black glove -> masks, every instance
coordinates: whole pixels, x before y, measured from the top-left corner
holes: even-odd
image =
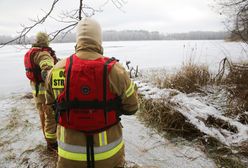
[[[48,73],[46,70],[43,70],[41,73],[42,80],[45,81]]]

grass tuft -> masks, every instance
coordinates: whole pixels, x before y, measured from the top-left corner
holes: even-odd
[[[182,92],[186,93],[190,93],[198,91],[199,92],[201,91],[201,87],[211,83],[213,80],[212,81],[212,76],[207,65],[199,65],[195,63],[191,60],[189,60],[189,61],[183,64],[179,70],[175,73],[169,74],[170,73],[165,73],[165,75],[156,77],[155,82],[158,87],[163,88],[167,88],[176,89]]]
[[[248,81],[247,83],[248,75],[248,63],[246,62],[233,63],[231,62],[226,58],[221,62],[223,62],[223,66],[220,72],[219,73],[220,75],[218,79],[218,83],[226,87],[229,93],[228,98],[228,109],[229,109],[226,114],[228,116],[235,118],[240,115],[240,122],[245,123],[247,123],[247,114],[244,114],[245,111],[248,111]],[[226,67],[227,64],[228,66],[228,73],[224,74]]]

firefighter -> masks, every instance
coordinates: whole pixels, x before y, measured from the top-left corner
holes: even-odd
[[[58,157],[57,168],[66,168],[71,167],[76,168],[89,167],[104,168],[123,167],[125,162],[124,155],[124,145],[122,133],[122,127],[120,121],[120,115],[133,115],[138,109],[138,102],[135,84],[130,79],[126,71],[116,59],[103,56],[102,37],[100,25],[94,20],[89,18],[85,18],[79,22],[77,26],[76,47],[75,46],[76,53],[64,60],[57,63],[47,77],[47,92],[46,97],[49,107],[49,113],[53,113],[52,107],[55,101],[56,112],[58,124],[57,130],[58,150]],[[47,132],[50,129],[54,130],[52,123],[47,122]]]
[[[43,32],[39,32],[36,36],[35,41],[32,45],[32,46],[29,50],[25,55],[24,58],[24,62],[26,73],[27,78],[30,80],[30,84],[32,89],[33,96],[35,103],[37,109],[39,113],[42,130],[47,143],[47,146],[48,150],[56,148],[56,134],[50,134],[49,132],[45,132],[44,130],[45,124],[45,119],[46,115],[47,107],[45,103],[45,86],[44,81],[46,77],[48,72],[54,65],[57,61],[57,59],[54,50],[51,50],[53,49],[49,47],[49,38],[47,34]],[[56,123],[54,120],[53,124],[56,125]]]

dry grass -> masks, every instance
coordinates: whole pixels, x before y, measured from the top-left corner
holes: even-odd
[[[216,118],[212,116],[208,116],[207,120],[206,121],[206,125],[210,127],[211,127],[215,126],[213,127],[218,128],[230,131],[234,133],[238,133],[238,131],[237,127],[232,125],[226,121],[223,120],[219,118]]]
[[[228,109],[229,109],[226,114],[227,115],[232,117],[235,118],[240,115],[240,122],[244,123],[248,123],[247,117],[248,116],[243,113],[248,110],[248,81],[247,83],[248,75],[248,63],[242,62],[233,64],[233,63],[226,59],[226,64],[228,64],[228,72],[224,77],[223,73],[225,69],[225,61],[223,61],[224,63],[222,70],[221,79],[219,83],[226,86],[229,93],[230,93],[228,97],[228,105],[229,105]]]
[[[169,101],[165,99],[153,100],[151,99],[147,100],[140,97],[141,111],[143,111],[138,114],[138,116],[142,122],[143,121],[147,126],[154,128],[159,132],[165,132],[178,135],[185,136],[190,135],[188,136],[192,137],[192,135],[197,134],[199,135],[200,133],[193,125],[188,122],[187,121],[187,120],[181,113],[176,111],[172,108],[173,106]]]
[[[189,62],[184,63],[178,71],[174,74],[167,74],[164,76],[159,78],[157,77],[156,81],[157,85],[161,88],[169,88],[176,89],[182,92],[187,93],[191,93],[196,91],[200,91],[201,87],[211,83],[212,79],[207,65],[199,65],[195,64],[192,60],[187,61]]]
[[[216,139],[212,137],[203,136],[204,134],[200,132],[191,124],[187,122],[187,119],[180,113],[174,110],[173,106],[175,107],[176,105],[165,99],[153,100],[152,99],[146,100],[140,96],[141,112],[137,114],[141,121],[142,121],[148,126],[154,129],[161,134],[168,133],[173,137],[181,136],[187,139],[194,140],[199,143],[199,146],[201,146],[203,151],[207,153],[215,162],[218,168],[223,168],[221,167],[230,168],[244,168],[247,166],[240,159],[239,155],[233,153],[232,149],[222,144]],[[223,129],[226,129],[233,132],[237,132],[237,128],[222,120],[213,117],[209,117],[206,122],[207,125],[212,126]],[[248,154],[248,143],[243,143],[239,148],[240,154],[243,156]]]
[[[169,100],[165,99],[151,100],[153,99],[145,99],[140,95],[141,112],[137,114],[141,121],[144,121],[145,125],[155,129],[159,134],[168,133],[173,138],[179,136],[181,136],[187,139],[194,140],[194,142],[198,142],[204,152],[206,152],[215,162],[218,168],[223,168],[221,167],[230,168],[246,168],[248,163],[240,158],[248,156],[248,141],[235,148],[228,147],[222,144],[216,139],[212,137],[206,136],[194,127],[192,124],[188,123],[186,118],[180,113],[174,110],[176,105],[177,104],[172,104]],[[236,127],[223,120],[219,119],[209,116],[205,123],[210,127],[213,127],[227,130],[237,134],[238,131]]]
[[[13,108],[12,108],[9,117],[8,115],[9,121],[9,122],[6,127],[6,129],[12,129],[10,130],[14,129],[18,126],[20,118],[19,119],[20,115],[20,111],[15,107]]]
[[[13,153],[9,153],[3,158],[8,161],[13,160],[17,159],[16,158],[16,155]]]
[[[176,105],[165,99],[151,100],[153,99],[145,99],[140,96],[141,112],[137,114],[141,121],[145,122],[145,125],[155,129],[155,130],[161,134],[165,133],[165,132],[172,136],[172,138],[179,136],[181,136],[187,139],[194,140],[194,142],[200,143],[199,146],[208,156],[214,160],[218,168],[226,167],[227,168],[244,168],[248,166],[248,158],[245,156],[248,156],[248,141],[244,142],[239,146],[235,147],[228,147],[220,143],[216,138],[207,136],[197,130],[192,124],[188,123],[186,118],[180,113],[174,110]],[[210,127],[214,127],[222,129],[228,130],[236,134],[238,131],[236,127],[223,120],[219,119],[209,116],[205,123]],[[247,160],[242,160],[243,157]]]
[[[20,99],[32,99],[33,98],[33,94],[30,92],[28,93],[27,93]]]
[[[214,154],[213,156],[218,168],[224,168],[222,167],[227,168],[247,168],[246,165],[242,164],[239,158],[234,156],[227,156],[224,154]]]
[[[21,166],[28,167],[43,167],[52,168],[56,167],[57,158],[57,154],[56,153],[47,151],[46,147],[40,144],[41,145],[38,145],[34,148],[28,149],[24,151],[23,152],[18,159]],[[37,160],[33,160],[33,158],[31,158],[35,156],[36,155],[40,156]]]
[[[247,113],[243,113],[239,115],[238,118],[239,122],[241,122],[243,124],[248,125],[248,114]]]
[[[243,155],[248,156],[248,140],[243,142],[242,142],[240,146],[239,145],[240,153]]]
[[[199,141],[197,142],[201,143],[202,146],[204,146],[205,153],[215,161],[217,167],[220,168],[245,168],[247,167],[247,163],[245,163],[240,159],[241,157],[237,154],[232,152],[234,151],[229,147],[225,146],[222,144],[216,139],[212,137],[205,137],[203,138],[199,138]]]
[[[192,124],[188,123],[186,118],[180,113],[176,111],[174,107],[178,105],[170,103],[169,99],[171,98],[163,99],[163,98],[155,100],[149,99],[150,100],[145,99],[140,96],[141,111],[137,116],[148,126],[154,128],[160,133],[170,133],[170,135],[181,135],[186,138],[189,137],[199,139],[204,151],[209,154],[210,157],[214,159],[218,167],[234,167],[241,168],[248,167],[248,162],[245,162],[240,158],[248,156],[248,142],[245,142],[233,150],[233,148],[226,147],[214,138],[208,137],[201,138],[202,133],[199,132]],[[158,72],[159,75],[152,75],[152,80],[147,78],[148,82],[153,82],[160,88],[170,88],[178,90],[185,93],[202,92],[201,87],[210,84],[216,84],[213,79],[211,74],[209,71],[207,66],[194,64],[191,60],[188,63],[184,64],[176,74],[169,74],[164,71],[164,75]],[[248,110],[248,71],[242,70],[243,71],[231,70],[221,82],[222,86],[228,89],[229,92],[227,106],[228,104],[226,115],[237,119],[244,124],[248,124],[248,113],[244,113]],[[230,131],[234,133],[238,132],[236,127],[223,120],[209,116],[205,123],[210,127],[213,127]],[[246,64],[242,65],[246,67]],[[235,150],[238,151],[236,154]]]

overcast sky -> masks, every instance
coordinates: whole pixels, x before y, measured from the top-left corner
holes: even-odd
[[[138,30],[140,29],[152,31],[159,31],[163,33],[183,32],[194,31],[218,31],[225,30],[222,21],[225,19],[216,12],[216,9],[210,7],[212,0],[122,0],[128,2],[123,4],[122,11],[118,10],[112,3],[111,0],[106,6],[100,7],[104,4],[105,0],[83,0],[89,5],[97,9],[101,8],[103,12],[95,14],[94,18],[99,21],[102,26],[103,30],[116,30],[133,29]],[[38,16],[43,17],[44,13],[41,9],[47,11],[54,0],[0,0],[0,34],[13,35],[19,30],[21,30],[20,24],[31,25],[29,18],[35,18]],[[78,0],[60,0],[54,11],[53,16],[58,16],[63,11],[74,9],[78,8]],[[50,31],[61,26],[60,24],[51,19],[43,26],[34,31]]]

